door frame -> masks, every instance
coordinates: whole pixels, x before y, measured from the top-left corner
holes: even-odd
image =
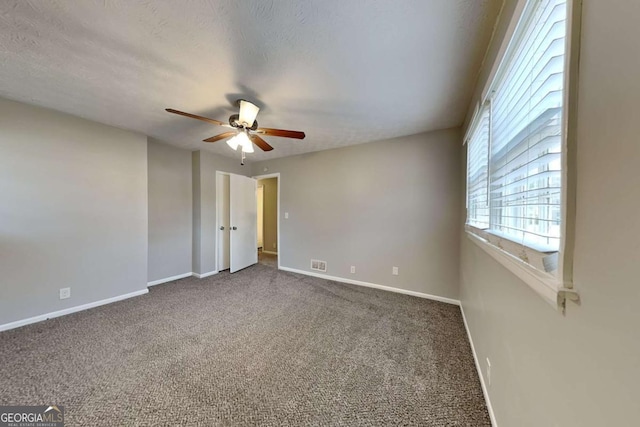
[[[277,178],[277,245],[278,269],[281,269],[282,250],[281,243],[281,216],[280,205],[281,183],[281,176],[279,172],[275,173],[251,176],[256,180],[273,178]]]
[[[257,247],[262,249],[264,252],[264,186],[262,185],[257,185],[257,189],[256,193],[257,195],[261,193],[262,193],[262,200],[259,200],[262,208],[262,218],[260,222],[261,227],[258,227],[257,234],[262,236],[262,238],[260,242],[258,242],[262,245]],[[257,213],[260,214],[260,212]]]
[[[215,242],[216,252],[216,271],[220,271],[220,230],[221,206],[222,206],[221,199],[222,195],[219,191],[220,176],[225,175],[230,177],[231,173],[220,171],[216,171],[216,206],[215,210],[216,214]]]

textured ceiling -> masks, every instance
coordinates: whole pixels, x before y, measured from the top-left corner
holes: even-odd
[[[301,141],[264,137],[276,150],[250,154],[248,160],[268,159],[457,126],[462,123],[485,50],[502,0],[321,0],[313,1],[243,0],[179,1],[89,0],[1,0],[0,5],[0,97],[47,107],[118,127],[137,131],[187,149],[204,149],[231,157],[237,155],[222,142],[208,144],[200,141],[226,129],[163,112],[167,106],[225,121],[234,112],[233,103],[238,97],[250,100],[263,107],[257,119],[262,126],[306,131],[307,138]]]

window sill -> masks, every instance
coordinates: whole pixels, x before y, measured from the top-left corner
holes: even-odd
[[[567,299],[578,301],[578,296],[574,289],[567,289],[560,280],[551,274],[540,271],[507,252],[490,243],[485,239],[470,231],[466,230],[468,238],[535,291],[539,295],[548,303],[557,310],[564,313],[565,305]]]

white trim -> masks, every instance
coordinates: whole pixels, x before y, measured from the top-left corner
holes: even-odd
[[[216,271],[219,271],[221,269],[220,262],[220,237],[221,197],[221,192],[219,191],[220,177],[223,175],[228,176],[232,175],[230,173],[217,170],[216,173],[216,211],[215,243],[216,253],[216,257],[215,261],[216,265]],[[194,272],[194,277],[202,278],[195,274]]]
[[[262,253],[274,255],[278,255],[278,252],[275,252],[262,250]]]
[[[0,326],[0,331],[4,331],[35,323],[54,318],[66,315],[104,305],[142,295],[146,294],[150,291],[146,288],[145,289],[105,299],[65,309],[16,321],[5,324]]]
[[[262,198],[261,202],[262,208],[262,217],[261,219],[258,211],[257,216],[260,221],[261,229],[259,226],[257,229],[257,233],[259,237],[257,243],[257,248],[264,248],[264,185],[257,185],[256,192],[257,199],[260,200],[258,196],[262,191]]]
[[[487,407],[490,418],[491,423],[493,427],[497,427],[498,426],[489,396],[488,389],[486,385],[479,360],[473,341],[463,308],[462,304],[460,304],[460,308],[462,315],[463,321],[468,337],[476,367],[477,371],[480,381],[482,390]]]
[[[281,211],[280,206],[281,184],[281,176],[279,172],[275,173],[261,175],[258,175],[251,177],[257,180],[264,179],[273,178],[277,178],[277,248],[279,252],[281,249],[281,242],[280,238],[281,234],[281,224],[280,217]],[[279,255],[278,260],[278,269],[282,268],[281,267],[281,258]],[[271,253],[273,252],[263,251],[265,253]]]
[[[366,282],[317,273],[286,267],[279,267],[279,270],[301,274],[324,279],[338,282],[356,285],[366,287],[379,289],[387,291],[409,295],[441,302],[460,306],[459,300],[434,295],[408,290]]]
[[[199,279],[208,277],[214,275],[218,273],[218,270],[216,270],[209,272],[200,274],[194,272],[193,275],[194,277],[199,278]]]
[[[559,261],[559,277],[563,278],[566,288],[573,288],[573,260],[575,241],[576,200],[577,164],[576,154],[577,140],[578,100],[581,29],[582,1],[567,0],[567,24],[565,40],[565,66],[563,99],[562,130],[563,144],[561,152],[562,159],[561,174],[561,208],[562,216]]]
[[[153,286],[180,279],[193,276],[194,274],[193,272],[189,272],[187,273],[186,273],[161,279],[153,281],[147,283],[147,286]]]
[[[464,147],[467,143],[470,136],[471,135],[469,135],[471,131],[475,126],[479,115],[481,102],[476,102],[473,114],[472,113],[471,118],[464,135],[462,144]]]
[[[527,284],[547,302],[553,307],[557,309],[563,309],[565,296],[563,292],[561,292],[562,284],[558,279],[548,274],[537,270],[527,264],[509,253],[500,249],[481,237],[471,232],[467,231],[466,232],[468,238],[516,276]]]

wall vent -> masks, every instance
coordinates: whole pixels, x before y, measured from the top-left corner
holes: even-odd
[[[314,270],[324,272],[328,271],[327,270],[327,265],[326,261],[316,260],[312,259],[311,262],[311,269]]]

